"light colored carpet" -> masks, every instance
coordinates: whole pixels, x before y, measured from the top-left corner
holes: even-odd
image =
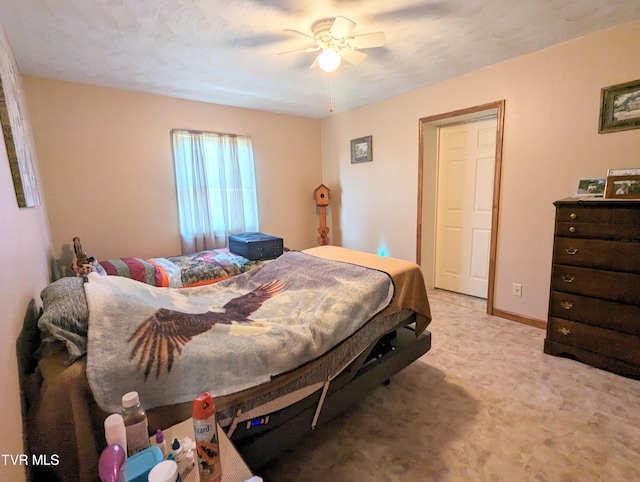
[[[420,359],[392,378],[390,385],[380,386],[353,408],[320,427],[292,450],[288,451],[261,473],[265,481],[605,481],[640,481],[640,382],[622,377],[567,359],[545,355],[542,350],[545,331],[484,314],[484,301],[440,291],[429,292],[432,308],[432,349]]]

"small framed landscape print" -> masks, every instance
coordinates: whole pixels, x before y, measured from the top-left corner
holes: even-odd
[[[363,137],[351,140],[351,163],[356,163],[367,162],[372,161],[372,136]]]
[[[605,198],[612,199],[640,199],[640,175],[621,175],[617,176],[608,176],[607,179],[605,193]]]
[[[640,128],[640,79],[634,81],[607,87],[601,89],[601,105],[599,129],[598,132],[603,133]]]
[[[576,192],[576,196],[598,196],[602,197],[604,194],[606,183],[606,179],[583,179],[579,180]]]

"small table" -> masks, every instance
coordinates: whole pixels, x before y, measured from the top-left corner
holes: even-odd
[[[222,482],[242,482],[254,476],[251,471],[220,426],[217,427],[220,449],[222,474]],[[193,420],[190,418],[163,431],[168,449],[175,438],[179,440],[185,437],[194,438]],[[195,465],[191,470],[187,466],[187,462],[183,460],[178,466],[183,482],[199,482],[199,475],[197,465],[197,454],[194,453]],[[151,436],[152,444],[155,440],[155,436]]]

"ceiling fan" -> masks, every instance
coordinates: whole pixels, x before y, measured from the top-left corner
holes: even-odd
[[[318,67],[327,72],[334,72],[338,67],[342,59],[352,64],[358,64],[365,60],[368,55],[360,49],[374,48],[383,46],[385,42],[384,32],[378,32],[353,36],[348,36],[356,26],[356,23],[342,16],[318,20],[311,26],[312,36],[290,28],[283,30],[300,37],[312,45],[308,47],[280,53],[284,54],[320,51],[310,68]]]

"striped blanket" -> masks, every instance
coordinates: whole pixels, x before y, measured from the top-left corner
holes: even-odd
[[[207,284],[240,274],[256,267],[263,262],[250,260],[230,252],[227,248],[199,252],[192,254],[161,258],[144,259],[136,257],[126,257],[100,261],[99,264],[106,275],[125,277],[157,287],[170,287],[174,288]]]

